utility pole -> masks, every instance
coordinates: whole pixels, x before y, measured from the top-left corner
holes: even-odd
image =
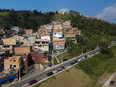
[[[83,43],[82,45],[82,56],[83,54]]]
[[[97,42],[97,50],[98,48],[98,40]]]
[[[53,49],[53,41],[54,43],[53,38],[53,28],[52,26],[52,30],[51,34],[52,32],[51,36],[52,34],[51,38],[52,36],[51,40],[52,38],[51,43],[52,47],[51,45],[52,49],[52,66],[54,66],[54,58],[53,53],[54,49],[53,51],[54,47]]]
[[[63,63],[63,55],[62,53],[61,63]]]
[[[20,80],[20,58],[19,60],[19,82]]]

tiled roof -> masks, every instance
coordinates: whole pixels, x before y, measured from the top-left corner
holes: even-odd
[[[75,37],[75,34],[66,34],[66,37]]]
[[[63,42],[54,42],[53,45],[65,45],[65,41]]]

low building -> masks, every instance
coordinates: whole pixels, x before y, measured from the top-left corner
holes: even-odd
[[[34,46],[35,50],[37,49],[38,50],[44,51],[48,51],[49,53],[49,40],[40,39],[36,39],[35,44],[35,48]]]
[[[4,69],[7,70],[11,70],[12,68],[16,70],[19,70],[19,67],[21,70],[22,66],[22,60],[21,56],[15,56],[11,57],[8,57],[4,59]]]
[[[56,50],[61,49],[65,49],[65,39],[54,38],[53,41],[53,48]]]
[[[14,47],[14,50],[15,54],[23,54],[30,53],[31,47],[32,46],[22,46],[18,47]]]
[[[24,29],[24,33],[27,34],[33,34],[33,29]]]

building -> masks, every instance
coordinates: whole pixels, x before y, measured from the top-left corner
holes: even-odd
[[[22,46],[18,47],[14,47],[14,50],[15,54],[25,54],[30,53],[31,49],[31,46]]]
[[[12,57],[8,57],[4,59],[4,70],[11,70],[12,68],[16,70],[19,70],[19,67],[21,70],[22,66],[22,60],[21,56],[14,56]]]
[[[24,29],[24,33],[27,34],[33,34],[33,29]]]
[[[65,39],[53,38],[53,48],[56,50],[61,49],[65,49]]]
[[[34,46],[35,50],[37,49],[38,50],[44,51],[48,51],[49,53],[49,40],[40,39],[36,39],[35,44],[35,48]]]
[[[22,29],[16,26],[11,27],[11,30],[13,30],[17,32],[22,31]]]
[[[53,37],[63,37],[63,33],[62,29],[54,29],[53,32]]]
[[[31,62],[31,56],[29,54],[31,53],[27,53],[25,54],[15,54],[12,56],[21,56],[22,60],[22,65],[24,69],[28,68],[28,67]]]
[[[34,63],[39,63],[42,64],[46,69],[49,65],[48,56],[48,53],[46,52],[36,51],[32,51],[30,54],[31,58]]]
[[[9,52],[9,50],[0,50],[0,69],[4,67],[4,60],[7,56],[8,58]]]
[[[16,45],[16,40],[12,38],[5,38],[7,39],[2,39],[3,41],[3,45]]]

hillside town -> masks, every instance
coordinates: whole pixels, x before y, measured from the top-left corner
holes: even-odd
[[[36,63],[39,70],[43,70],[51,66],[52,64],[53,50],[56,50],[59,54],[60,50],[66,50],[66,39],[72,39],[74,44],[75,43],[77,42],[75,38],[76,36],[80,36],[81,34],[81,30],[76,29],[78,28],[73,28],[71,25],[71,20],[63,22],[55,21],[54,21],[51,23],[42,25],[39,27],[37,32],[33,32],[35,31],[32,29],[23,29],[16,26],[14,26],[10,29],[4,29],[4,26],[0,26],[0,65],[0,85],[12,82],[13,81],[20,79],[19,72],[24,70],[25,69],[27,74],[30,70],[34,69],[32,68],[28,68],[32,65]],[[18,33],[21,32],[23,33]]]

